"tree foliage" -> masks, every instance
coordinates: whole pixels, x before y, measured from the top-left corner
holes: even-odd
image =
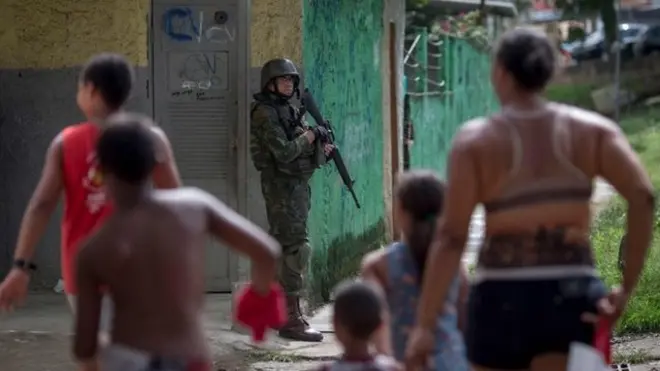
[[[577,17],[581,15],[599,15],[603,23],[605,38],[608,44],[610,45],[617,39],[618,27],[617,12],[615,6],[615,0],[556,0],[555,3],[556,7],[563,10],[565,14]]]
[[[491,40],[487,30],[483,23],[483,15],[481,10],[475,10],[470,12],[456,16],[448,16],[442,21],[435,24],[431,31],[432,35],[438,36],[445,35],[465,40],[478,50],[485,51],[489,51],[491,46]]]
[[[429,0],[406,0],[406,9],[410,9],[422,7],[428,4]]]
[[[486,0],[481,0],[478,9],[467,13],[462,13],[457,15],[448,13],[446,8],[439,7],[427,6],[430,0],[406,0],[406,5],[407,25],[411,32],[418,32],[414,29],[426,28],[432,38],[436,38],[446,35],[467,40],[469,42],[478,49],[485,50],[489,49],[490,45],[490,41],[488,33],[485,27],[485,21],[487,13]]]
[[[434,21],[442,14],[442,11],[432,7],[427,6],[430,0],[406,0],[406,27],[418,27],[430,29],[433,25]]]

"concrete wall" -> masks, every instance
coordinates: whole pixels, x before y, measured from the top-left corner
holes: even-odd
[[[64,127],[83,119],[75,103],[76,84],[81,65],[94,54],[105,51],[116,52],[126,55],[136,67],[138,79],[129,107],[144,112],[151,112],[151,102],[147,99],[146,80],[149,74],[147,41],[149,0],[0,0],[0,109],[0,218],[0,272],[2,276],[10,266],[21,216],[38,179],[46,148],[54,136]],[[258,66],[270,58],[286,55],[297,61],[301,61],[302,0],[253,0],[251,12],[251,66]],[[39,247],[36,259],[40,269],[33,282],[40,287],[52,287],[59,276],[59,210]]]
[[[261,66],[271,58],[286,57],[298,63],[302,62],[302,32],[303,10],[303,0],[252,0],[252,8],[251,17],[252,27],[251,32],[252,66]]]
[[[580,63],[576,65],[563,68],[555,75],[553,82],[555,84],[571,85],[580,84],[601,86],[611,82],[613,79],[614,61],[591,60]],[[657,75],[660,71],[660,57],[651,54],[651,56],[639,57],[622,61],[620,73],[621,79],[634,78],[642,78],[645,76]]]

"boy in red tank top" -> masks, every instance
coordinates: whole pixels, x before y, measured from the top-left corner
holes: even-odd
[[[65,196],[64,214],[62,219],[61,262],[62,275],[66,294],[71,307],[75,312],[77,290],[74,277],[75,259],[80,243],[99,227],[112,211],[112,206],[107,199],[101,174],[97,169],[95,149],[101,126],[107,117],[121,110],[129,97],[134,81],[133,69],[124,57],[116,54],[101,54],[92,58],[83,68],[78,85],[77,104],[88,121],[67,127],[54,138],[47,151],[41,178],[29,202],[20,227],[13,267],[0,287],[0,309],[9,309],[25,300],[31,271],[37,269],[33,259],[36,247],[62,194]],[[170,145],[164,132],[156,127],[152,127],[157,153],[158,162],[152,174],[153,183],[158,188],[176,188],[181,184]],[[101,331],[107,329],[112,304],[105,299]]]

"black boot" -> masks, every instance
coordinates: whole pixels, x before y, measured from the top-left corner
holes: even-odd
[[[299,296],[287,296],[287,309],[288,321],[279,331],[279,336],[291,340],[309,342],[320,342],[324,339],[322,333],[310,327],[308,322],[303,317],[300,308]]]

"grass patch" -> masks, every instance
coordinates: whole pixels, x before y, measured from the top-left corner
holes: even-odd
[[[649,108],[645,107],[636,107],[625,113],[625,117],[621,123],[621,128],[631,141],[631,143],[634,147],[647,144],[643,137],[635,135],[643,131],[654,129],[660,130],[660,108],[653,107]],[[646,152],[644,147],[635,148],[642,156],[651,154],[649,153],[644,154],[640,152]]]
[[[594,84],[559,84],[555,85],[552,85],[547,88],[545,95],[548,100],[578,106],[587,109],[594,109],[594,105],[591,97],[591,93],[593,90],[599,88]]]
[[[635,293],[617,328],[617,334],[632,333],[655,332],[660,331],[660,273],[660,232],[656,228],[649,256],[643,273]],[[620,240],[625,230],[627,206],[621,198],[615,197],[608,206],[601,211],[596,219],[592,233],[592,241],[596,255],[597,267],[607,285],[614,285],[621,282],[621,276],[618,266],[618,252]],[[660,119],[655,111],[648,111],[644,114],[639,113],[624,119],[621,124],[623,130],[628,133],[631,143],[638,153],[650,174],[655,187],[660,190]],[[656,227],[660,222],[660,213],[656,212]]]

